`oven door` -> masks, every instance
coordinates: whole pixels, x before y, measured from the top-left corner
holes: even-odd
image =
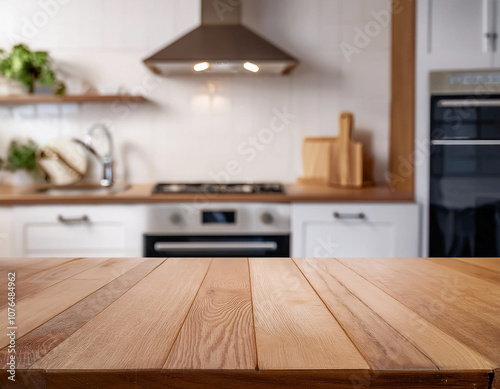
[[[144,256],[147,257],[290,257],[290,235],[206,235],[180,236],[150,235],[146,234],[144,237]]]
[[[430,215],[430,241],[429,256],[434,257],[500,257],[500,141],[488,140],[442,140],[433,142],[433,148],[431,156]]]

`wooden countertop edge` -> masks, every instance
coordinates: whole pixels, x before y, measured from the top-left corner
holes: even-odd
[[[471,371],[398,371],[348,370],[186,370],[133,370],[108,370],[104,371],[94,370],[16,370],[16,381],[25,384],[35,384],[47,388],[66,387],[77,388],[100,387],[127,389],[132,388],[154,388],[172,387],[198,388],[217,387],[223,389],[233,389],[235,385],[249,389],[271,388],[310,387],[313,382],[316,389],[331,389],[333,382],[338,389],[349,389],[368,386],[374,388],[403,387],[407,389],[444,388],[489,388],[493,380],[492,371],[475,370]],[[3,370],[0,374],[0,379],[6,378],[7,372]]]
[[[53,205],[76,204],[151,204],[189,202],[203,203],[214,202],[253,202],[276,203],[369,203],[414,203],[414,197],[409,193],[382,185],[360,189],[344,189],[319,186],[307,186],[291,184],[286,185],[286,194],[267,194],[259,195],[231,194],[179,194],[151,195],[153,185],[145,184],[133,185],[127,192],[102,195],[51,195],[30,193],[31,187],[0,186],[0,206],[25,205]]]

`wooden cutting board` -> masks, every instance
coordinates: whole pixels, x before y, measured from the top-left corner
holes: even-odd
[[[298,180],[302,182],[319,183],[327,184],[330,180],[332,151],[333,145],[337,142],[338,138],[334,137],[309,137],[304,139],[302,152],[303,160],[304,177]]]
[[[354,117],[351,112],[343,111],[339,117],[339,136],[337,142],[332,143],[331,165],[330,172],[330,184],[335,186],[359,188],[363,187],[363,147],[362,143],[352,141],[352,135],[353,131]]]

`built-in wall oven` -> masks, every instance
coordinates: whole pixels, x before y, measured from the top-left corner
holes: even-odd
[[[500,257],[500,71],[491,71],[435,72],[431,74],[431,145],[430,168],[429,248],[429,257]]]
[[[290,257],[290,208],[288,204],[265,203],[185,203],[183,204],[164,204],[150,207],[148,219],[148,231],[144,236],[144,257]]]

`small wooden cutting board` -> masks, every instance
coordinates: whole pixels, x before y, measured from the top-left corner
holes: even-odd
[[[354,117],[351,112],[343,111],[339,117],[339,136],[338,141],[332,144],[332,151],[330,175],[330,184],[335,186],[359,188],[363,187],[363,147],[362,143],[352,141]]]

